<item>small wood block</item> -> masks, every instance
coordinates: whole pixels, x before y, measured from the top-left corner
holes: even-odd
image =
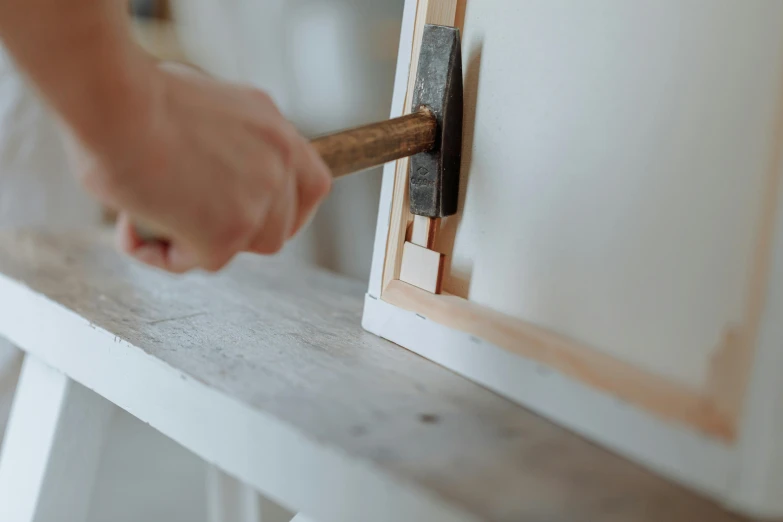
[[[403,250],[403,254],[400,273],[400,280],[417,287],[435,294],[440,294],[444,262],[444,255],[432,250],[430,250],[410,242],[405,242]]]
[[[410,242],[416,245],[429,249],[433,248],[436,225],[436,220],[431,218],[415,215],[411,227]]]

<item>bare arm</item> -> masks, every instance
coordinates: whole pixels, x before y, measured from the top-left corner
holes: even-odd
[[[0,37],[19,65],[34,83],[43,96],[88,146],[105,147],[108,143],[107,134],[119,141],[126,132],[123,126],[134,122],[148,104],[149,88],[148,82],[155,65],[134,43],[131,37],[125,3],[117,0],[0,0]]]
[[[240,251],[274,253],[300,228],[329,190],[331,175],[309,144],[279,112],[267,95],[250,87],[228,84],[193,74],[161,69],[135,45],[130,33],[124,1],[111,0],[0,0],[0,37],[18,64],[80,141],[87,159],[81,178],[87,189],[103,202],[122,211],[117,239],[124,250],[145,262],[177,272],[199,267],[216,271]],[[129,224],[131,215],[153,225],[173,239],[169,245],[143,243],[134,233]]]

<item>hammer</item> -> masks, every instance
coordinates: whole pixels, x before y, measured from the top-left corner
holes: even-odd
[[[424,28],[410,114],[384,121],[315,138],[310,142],[331,170],[335,179],[353,173],[409,156],[409,188],[410,210],[412,214],[432,218],[450,216],[457,212],[462,133],[463,94],[462,89],[462,68],[459,29],[452,27],[427,24]],[[165,241],[154,229],[137,223],[136,228],[139,237],[147,241]]]

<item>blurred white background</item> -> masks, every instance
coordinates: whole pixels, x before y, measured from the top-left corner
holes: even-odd
[[[216,76],[252,84],[269,92],[286,115],[308,136],[388,118],[403,0],[172,0],[178,36],[189,60]],[[53,119],[7,58],[0,53],[0,226],[92,226],[100,220],[100,207],[84,195],[65,166],[65,157]],[[102,461],[89,522],[207,522],[207,464],[124,412],[117,413]],[[341,180],[308,228],[288,245],[282,255],[298,258],[357,278],[368,278],[380,187],[380,168]],[[4,423],[22,356],[0,340],[0,430]]]

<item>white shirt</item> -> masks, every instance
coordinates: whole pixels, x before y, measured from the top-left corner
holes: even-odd
[[[56,228],[81,226],[98,224],[102,207],[84,192],[70,171],[59,125],[33,89],[29,86],[6,54],[0,50],[0,227],[46,226]]]

